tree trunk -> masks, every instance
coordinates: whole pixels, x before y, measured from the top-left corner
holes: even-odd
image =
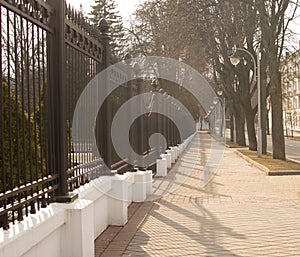
[[[245,117],[243,111],[240,109],[238,113],[236,113],[236,121],[237,143],[240,146],[246,146],[245,133]]]
[[[264,74],[261,74],[261,123],[262,141],[262,154],[267,154],[267,128],[268,124],[267,122],[268,116],[266,102],[267,89],[266,86],[267,83],[266,78],[266,73],[262,73]],[[265,60],[262,60],[261,63],[262,67],[265,67],[266,65],[266,64]]]
[[[269,111],[267,108],[266,117],[266,124],[267,122],[266,127],[266,131],[267,135],[270,135],[270,128],[269,115]]]
[[[261,111],[261,123],[262,145],[262,154],[267,154],[268,143],[267,138],[267,133],[268,121],[267,123],[268,118],[268,114],[266,108],[264,108],[265,104],[265,101],[262,100]]]
[[[258,11],[260,22],[262,41],[261,49],[264,49],[265,53],[267,53],[267,61],[270,77],[270,96],[272,111],[272,132],[273,154],[273,158],[285,160],[285,147],[283,127],[282,98],[281,79],[279,67],[284,45],[282,40],[285,38],[287,31],[284,26],[288,25],[283,21],[287,10],[289,6],[290,1],[286,0],[282,1],[268,1],[272,4],[265,4],[265,1],[257,1],[253,1]]]
[[[246,115],[247,130],[248,134],[249,146],[249,150],[256,151],[257,149],[257,142],[255,129],[254,118],[254,113],[249,111],[247,111],[245,117]]]
[[[285,152],[285,142],[283,128],[282,100],[281,78],[278,66],[274,61],[270,63],[270,72],[273,76],[270,76],[270,95],[272,110],[272,134],[273,156],[274,159],[279,159],[284,160],[286,159]]]
[[[232,112],[230,115],[230,141],[233,142],[234,142],[234,116]]]
[[[261,104],[261,119],[262,137],[262,154],[267,154],[267,131],[268,121],[267,123],[268,116],[267,111],[265,107],[266,106],[266,102],[267,101],[263,100],[265,98],[263,98]]]

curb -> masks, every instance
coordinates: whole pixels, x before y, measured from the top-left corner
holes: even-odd
[[[297,160],[292,158],[286,158],[287,160],[300,164],[300,161]],[[268,154],[272,154],[272,152],[271,151],[267,151]]]
[[[230,141],[226,140],[223,140],[221,143],[227,148],[231,149],[240,148],[247,148],[247,146],[240,146],[236,144],[230,144],[232,145],[225,143]],[[210,134],[213,139],[215,139],[215,140],[220,142],[218,139],[220,138],[214,135],[215,134],[207,133]],[[224,141],[226,142],[223,142]]]
[[[262,171],[268,176],[277,176],[294,175],[300,175],[300,170],[279,170],[273,171],[275,170],[269,170],[268,168],[261,164],[257,162],[246,156],[237,150],[234,150],[235,153],[248,162],[258,169]],[[293,161],[292,159],[288,159],[288,160]],[[298,161],[295,162],[299,163]]]
[[[225,147],[230,149],[234,149],[239,148],[244,149],[248,147],[246,146],[232,145],[227,145],[229,144],[225,143]]]
[[[95,256],[105,257],[118,256],[122,256],[126,250],[131,241],[145,220],[152,209],[154,205],[154,201],[148,201],[140,204],[136,203],[133,203],[127,208],[131,209],[132,204],[138,204],[139,206],[131,215],[128,219],[128,221],[125,225],[121,226],[114,226],[110,225],[94,240],[95,246]]]
[[[264,166],[260,164],[255,161],[254,161],[250,158],[243,154],[237,150],[234,150],[235,153],[242,158],[251,164],[255,167],[262,171],[267,175],[269,175],[270,170]]]

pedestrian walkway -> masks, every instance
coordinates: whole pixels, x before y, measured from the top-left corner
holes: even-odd
[[[200,187],[200,180],[203,176],[203,151],[208,159],[211,152],[210,145],[211,139],[208,134],[199,134],[185,153],[165,179],[158,179],[154,182],[155,194],[150,200],[154,200],[151,209],[146,217],[136,230],[135,234],[123,253],[123,256],[300,256],[300,203],[299,199],[300,185],[300,176],[288,176],[268,177],[235,154],[233,149],[226,149],[218,171],[209,184],[204,187]],[[174,179],[177,173],[182,173],[182,180]],[[157,199],[160,193],[162,198]]]

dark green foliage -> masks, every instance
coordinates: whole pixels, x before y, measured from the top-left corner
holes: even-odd
[[[2,123],[0,127],[0,175],[1,179],[0,188],[1,192],[13,189],[18,186],[39,178],[42,170],[45,165],[45,156],[41,157],[41,143],[42,139],[40,131],[40,125],[43,111],[37,110],[34,118],[32,113],[30,117],[20,102],[16,97],[15,90],[9,87],[6,81],[2,81],[2,94],[0,106],[2,106],[2,113],[0,113],[0,119]]]
[[[90,15],[92,17],[91,20],[97,27],[101,19],[105,18],[110,26],[109,34],[111,38],[111,45],[112,53],[118,57],[124,56],[125,42],[124,36],[125,36],[122,18],[117,9],[116,1],[112,0],[95,0],[95,4],[92,8]]]

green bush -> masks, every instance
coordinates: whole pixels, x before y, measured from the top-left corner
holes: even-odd
[[[40,130],[41,118],[43,114],[43,110],[36,110],[35,124],[34,122],[33,113],[30,117],[27,112],[22,107],[20,101],[16,101],[15,91],[9,88],[7,83],[4,79],[2,82],[2,96],[0,100],[0,107],[2,104],[2,113],[0,113],[0,119],[2,123],[0,127],[0,175],[1,177],[0,192],[4,192],[4,185],[6,190],[10,190],[18,186],[40,177],[41,171],[45,166],[45,156],[41,157],[41,143],[44,135],[40,136]]]

